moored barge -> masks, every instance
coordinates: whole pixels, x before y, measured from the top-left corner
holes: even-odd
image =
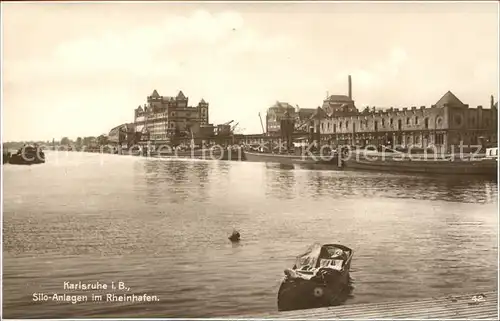
[[[230,148],[214,147],[216,148],[193,149],[179,150],[177,149],[165,151],[159,150],[154,153],[155,157],[164,158],[172,158],[191,159],[214,160],[226,160],[239,161],[246,160],[246,154],[243,149],[239,148]]]
[[[453,154],[445,155],[414,155],[395,152],[395,153],[362,152],[355,151],[346,156],[344,160],[344,164],[347,169],[381,171],[412,173],[455,175],[476,175],[493,177],[497,177],[498,169],[498,161],[497,157],[488,156],[489,151],[488,149],[487,154],[479,157],[470,155],[461,157]]]
[[[333,168],[338,168],[342,167],[342,160],[339,155],[335,153],[322,155],[316,154],[305,154],[301,155],[293,154],[271,153],[263,152],[250,152],[246,151],[245,156],[247,161],[255,162],[274,163],[284,164],[287,165],[292,164],[315,165],[329,165]]]
[[[8,163],[15,165],[28,165],[41,164],[45,163],[45,155],[41,148],[37,146],[25,146],[18,150],[16,154],[10,155],[8,158]]]
[[[246,155],[242,148],[230,147],[195,148],[191,149],[171,148],[154,148],[153,146],[149,147],[146,145],[139,148],[130,148],[132,149],[122,148],[110,150],[113,153],[123,155],[138,156],[159,158],[172,159],[191,159],[214,160],[224,160],[241,161],[245,160]]]

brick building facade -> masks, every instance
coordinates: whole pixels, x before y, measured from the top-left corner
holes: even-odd
[[[374,111],[367,109],[356,114],[341,116],[334,113],[329,115],[324,109],[318,108],[310,123],[314,132],[320,137],[321,143],[328,143],[336,145],[345,144],[365,146],[370,145],[399,145],[405,147],[411,146],[425,148],[432,145],[443,151],[451,152],[451,145],[458,146],[462,141],[464,145],[490,144],[497,142],[497,111],[498,103],[494,104],[493,97],[488,110],[482,107],[472,108],[461,102],[453,93],[449,91],[431,107],[392,108],[384,110]]]
[[[188,99],[181,90],[176,97],[161,96],[155,89],[152,94],[147,97],[147,104],[140,106],[134,110],[134,123],[137,131],[142,133],[145,140],[149,140],[156,143],[171,143],[174,137],[187,137],[205,135],[213,135],[214,130],[214,126],[209,123],[209,104],[202,99],[195,108],[188,105]]]
[[[274,105],[268,108],[266,116],[266,131],[267,135],[281,135],[281,122],[285,116],[294,119],[295,128],[298,132],[302,130],[307,131],[307,126],[305,126],[310,118],[316,110],[315,108],[306,108],[294,107],[288,103],[282,102],[277,101]]]

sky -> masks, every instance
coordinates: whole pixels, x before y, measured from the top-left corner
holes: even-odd
[[[498,101],[498,3],[484,3],[235,3],[25,3],[2,3],[2,129],[4,141],[59,139],[63,137],[98,136],[123,123],[133,122],[134,108],[146,103],[146,97],[156,89],[161,95],[175,96],[181,89],[194,107],[202,98],[209,103],[209,121],[216,124],[234,120],[241,133],[262,133],[258,114],[279,101],[305,108],[317,108],[328,94],[347,94],[347,77],[352,76],[353,98],[359,110],[367,106],[392,107],[430,106],[449,90],[470,107],[481,105],[488,109],[492,93]]]

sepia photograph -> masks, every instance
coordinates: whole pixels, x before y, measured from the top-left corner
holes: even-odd
[[[500,5],[497,1],[1,1],[1,114],[2,160],[1,183],[1,318],[8,320],[45,319],[226,319],[231,320],[288,319],[485,319],[498,320],[499,253],[498,132]]]

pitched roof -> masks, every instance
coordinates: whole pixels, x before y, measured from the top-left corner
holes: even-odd
[[[437,107],[444,107],[445,103],[446,104],[453,106],[463,106],[464,104],[450,91],[449,91],[443,95],[438,101],[435,105]]]
[[[282,102],[276,101],[276,103],[272,106],[269,108],[280,109],[296,109],[293,106],[286,102]]]
[[[339,102],[351,102],[352,100],[352,99],[345,95],[330,95],[326,100],[326,101]]]
[[[307,118],[309,117],[316,112],[317,109],[315,108],[301,108],[303,109],[299,109],[298,114],[299,114],[299,118],[304,119],[302,118]]]
[[[156,88],[151,95],[151,96],[156,98],[160,97],[160,96],[157,91]]]
[[[310,119],[321,119],[327,117],[327,115],[325,111],[322,108],[318,107],[314,113],[310,116]]]
[[[179,91],[179,92],[176,98],[181,99],[185,99],[186,98],[182,91]]]
[[[202,104],[206,104],[205,100],[202,98],[200,102]]]
[[[111,129],[108,135],[109,136],[117,135],[119,132],[127,129],[129,124],[127,123],[123,124],[122,124]],[[132,125],[133,127],[133,124]]]

